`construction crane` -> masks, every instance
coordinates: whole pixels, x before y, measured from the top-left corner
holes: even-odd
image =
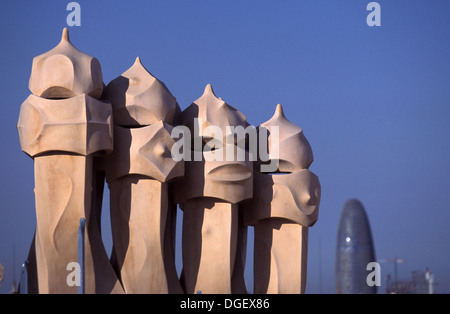
[[[399,258],[396,256],[392,259],[380,259],[379,258],[378,263],[394,263],[394,288],[395,292],[397,290],[398,276],[398,267],[397,265],[404,262],[404,260]]]

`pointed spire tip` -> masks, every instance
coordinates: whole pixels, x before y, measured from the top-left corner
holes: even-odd
[[[208,83],[205,88],[205,93],[207,92],[215,94],[214,93],[213,89],[211,85],[211,84]]]
[[[277,104],[275,112],[275,115],[278,116],[284,117],[284,113],[283,108],[281,104]]]
[[[69,32],[67,27],[64,27],[62,32],[62,36],[61,41],[68,41],[70,42],[69,36]]]
[[[217,97],[214,92],[212,85],[208,83],[205,88],[203,95],[210,94],[216,98],[217,98]]]

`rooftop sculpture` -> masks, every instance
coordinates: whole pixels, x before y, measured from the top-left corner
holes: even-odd
[[[207,85],[202,96],[183,111],[167,86],[149,72],[138,57],[128,70],[105,86],[99,61],[75,48],[70,42],[68,32],[64,28],[61,42],[50,51],[34,58],[29,85],[32,94],[23,102],[17,126],[22,150],[34,160],[35,169],[36,231],[28,258],[28,293],[77,293],[77,288],[67,284],[67,264],[77,261],[77,231],[80,218],[86,219],[85,244],[85,293],[241,293],[247,293],[244,277],[248,226],[255,227],[254,260],[255,293],[301,293],[305,292],[308,230],[317,220],[320,197],[320,184],[317,176],[308,170],[313,160],[312,150],[301,129],[286,118],[279,104],[272,119],[255,128],[249,124],[244,114],[215,95],[211,85]],[[100,228],[103,189],[105,180],[110,190],[111,229],[113,236],[113,252],[109,258],[102,243]],[[175,266],[175,240],[177,205],[183,210],[182,243],[183,271],[179,279]],[[186,145],[181,147],[183,158],[175,158],[173,149],[179,147],[173,134],[182,134]],[[234,128],[255,133],[241,137],[231,132]],[[267,158],[259,158],[250,147],[259,146]],[[268,171],[267,163],[273,163],[276,167]]]
[[[97,183],[96,157],[111,152],[113,148],[112,111],[111,104],[100,99],[103,85],[101,67],[97,60],[81,52],[70,43],[67,29],[64,28],[60,44],[49,52],[35,58],[29,86],[32,93],[21,106],[18,128],[22,150],[34,159],[35,173],[35,194],[37,227],[29,258],[29,291],[43,293],[76,293],[78,287],[70,286],[66,282],[68,264],[77,260],[77,239],[78,223],[80,218],[86,218],[86,292],[91,293],[100,293],[123,292],[122,288],[110,263],[101,239],[99,213],[95,205],[103,192],[102,185]]]

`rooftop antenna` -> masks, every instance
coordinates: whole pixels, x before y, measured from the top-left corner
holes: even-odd
[[[321,237],[319,234],[319,294],[321,294],[323,293],[322,288],[322,250]]]
[[[80,218],[78,234],[78,262],[80,266],[80,284],[78,288],[78,294],[85,294],[85,226],[86,222],[85,218]]]
[[[12,288],[11,293],[13,294],[17,293],[16,276],[16,272],[15,267],[16,261],[15,256],[16,254],[15,243],[13,243],[12,252],[12,259],[13,277]]]
[[[434,282],[434,276],[428,268],[426,269],[425,278],[428,284],[428,293],[430,294],[434,294],[434,290],[433,286]]]

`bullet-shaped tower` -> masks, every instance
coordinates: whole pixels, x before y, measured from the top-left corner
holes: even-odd
[[[335,277],[336,293],[343,294],[371,294],[376,293],[377,287],[368,285],[366,280],[369,272],[366,270],[368,263],[375,262],[375,253],[369,220],[363,205],[358,199],[350,199],[345,204],[341,213],[337,236],[335,270]]]

